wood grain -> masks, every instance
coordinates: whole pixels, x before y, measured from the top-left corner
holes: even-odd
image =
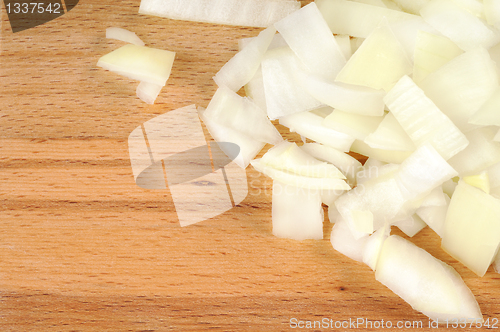
[[[270,180],[251,169],[247,170],[250,186],[248,197],[237,207],[219,216],[192,226],[180,229],[168,190],[144,190],[135,185],[128,157],[127,137],[134,128],[159,114],[190,104],[206,106],[216,88],[211,78],[236,51],[238,39],[257,35],[260,29],[225,26],[168,20],[138,14],[139,1],[106,2],[94,0],[82,0],[71,12],[44,25],[13,34],[2,6],[0,72],[0,331],[180,331],[222,330],[267,331],[290,330],[290,318],[311,321],[325,318],[337,321],[362,318],[374,321],[420,321],[427,327],[428,320],[375,280],[371,269],[334,251],[329,242],[330,223],[325,223],[325,239],[321,241],[296,241],[274,238],[271,233]],[[147,105],[134,96],[137,83],[96,67],[97,58],[120,46],[121,42],[105,39],[105,28],[115,26],[131,29],[150,46],[177,52],[171,77],[154,105]],[[457,269],[476,296],[485,318],[500,318],[500,279],[491,269],[482,279],[477,277],[442,251],[437,237],[428,228],[411,240]]]

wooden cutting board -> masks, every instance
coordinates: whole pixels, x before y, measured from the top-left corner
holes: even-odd
[[[379,331],[388,322],[427,327],[429,321],[377,281],[369,268],[334,251],[329,241],[331,223],[325,222],[323,240],[301,242],[277,238],[271,235],[271,180],[248,168],[249,195],[240,205],[219,216],[188,227],[179,227],[169,190],[143,190],[135,184],[129,160],[127,139],[132,130],[146,121],[171,110],[192,104],[206,107],[217,87],[211,78],[237,51],[237,39],[258,35],[261,29],[186,22],[138,15],[139,0],[118,2],[82,0],[75,8],[62,17],[28,30],[12,33],[3,5],[2,9],[0,74],[0,331],[143,331],[216,330],[273,331],[293,329],[300,322],[322,321],[314,330],[337,330],[334,325],[360,323],[359,328]],[[135,32],[149,46],[177,52],[171,76],[154,105],[146,105],[135,96],[136,83],[95,66],[99,57],[121,46],[122,42],[105,39],[105,29],[113,26],[125,28]],[[500,318],[500,277],[490,269],[484,278],[479,278],[441,250],[437,236],[428,228],[410,240],[456,268],[476,296],[484,315],[491,322]],[[286,138],[297,138],[279,127]]]

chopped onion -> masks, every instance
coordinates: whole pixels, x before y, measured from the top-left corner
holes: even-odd
[[[144,46],[145,44],[135,33],[125,29],[116,27],[106,28],[106,38],[119,40],[140,46]]]
[[[158,16],[173,19],[194,21],[223,24],[259,27],[267,27],[300,8],[300,2],[293,0],[186,0],[141,0],[139,11],[142,14]]]

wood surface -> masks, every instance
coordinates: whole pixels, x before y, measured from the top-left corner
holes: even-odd
[[[329,241],[331,223],[325,222],[323,240],[296,241],[276,238],[271,233],[271,180],[248,168],[249,195],[240,205],[217,217],[183,228],[179,226],[168,190],[144,190],[134,184],[126,140],[132,130],[151,118],[177,108],[192,104],[206,107],[217,87],[211,78],[236,51],[238,39],[257,35],[261,29],[177,21],[137,14],[140,1],[113,1],[82,0],[72,11],[46,24],[13,34],[2,4],[0,74],[0,331],[195,331],[210,330],[272,331],[291,330],[290,319],[309,321],[325,319],[336,321],[355,320],[421,322],[425,328],[407,330],[427,331],[428,320],[377,281],[369,268],[334,251]],[[124,43],[105,39],[105,29],[114,25],[136,32],[146,45],[177,52],[171,76],[154,105],[146,105],[135,96],[136,82],[96,67],[97,59]],[[438,237],[428,228],[410,240],[456,268],[477,298],[485,319],[500,318],[500,278],[492,269],[481,279],[442,251]],[[280,128],[287,138],[296,139]],[[375,327],[362,330],[381,331]],[[331,328],[305,330],[336,330]]]

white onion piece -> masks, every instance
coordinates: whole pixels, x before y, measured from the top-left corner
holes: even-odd
[[[263,57],[275,35],[276,31],[273,27],[270,27],[261,32],[258,36],[254,38],[239,52],[232,57],[217,73],[214,77],[214,80],[219,87],[226,86],[230,89],[236,92],[242,87],[250,81],[257,71],[260,66]]]
[[[429,193],[436,187],[441,185],[446,181],[458,175],[457,171],[453,169],[431,145],[425,145],[419,148],[402,163],[398,171],[397,178],[403,196],[406,200],[422,198]]]
[[[427,144],[431,144],[446,160],[450,158],[466,148],[468,141],[465,136],[454,124],[424,93],[408,76],[404,76],[398,82],[387,94],[384,100],[389,109],[413,141],[417,147]]]
[[[472,13],[456,4],[453,0],[433,0],[420,11],[422,17],[428,23],[445,36],[449,38],[465,51],[474,49],[480,47],[489,48],[499,42],[500,37],[495,32]]]
[[[387,7],[382,0],[352,0],[352,1],[366,4],[370,5],[375,6],[386,8],[388,8]]]
[[[356,180],[358,185],[362,185],[368,181],[377,177],[394,172],[398,171],[399,165],[397,164],[391,164],[393,163],[388,164],[381,162],[377,160],[372,157],[371,156],[358,172],[356,175]]]
[[[480,173],[475,175],[465,176],[462,179],[464,182],[470,185],[480,189],[484,191],[485,193],[490,194],[490,185],[488,173],[487,171],[484,171]]]
[[[298,147],[295,143],[284,141],[266,152],[261,159],[261,163],[279,170],[287,171],[299,175],[318,178],[331,178],[346,179],[343,173],[335,166],[329,163],[318,160],[303,150]]]
[[[494,0],[483,0],[484,8],[484,12],[487,23],[493,26],[498,29],[500,29],[500,4],[498,1]]]
[[[364,142],[374,149],[392,150],[403,151],[408,151],[413,152],[416,148],[414,143],[400,124],[396,119],[393,113],[389,112],[384,118],[374,132],[368,135],[364,140]]]
[[[365,139],[370,133],[374,132],[384,118],[383,116],[369,116],[349,113],[338,110],[335,110],[325,118],[322,124],[325,126],[347,134],[359,140]]]
[[[225,126],[241,132],[249,137],[259,141],[275,145],[279,143],[283,140],[278,131],[266,116],[265,112],[249,99],[241,96],[224,86],[220,86],[212,98],[204,114],[204,117]]]
[[[496,163],[488,168],[487,171],[491,188],[499,187],[500,185],[500,163]]]
[[[415,83],[419,83],[429,74],[435,71],[443,65],[457,56],[463,53],[461,49],[447,37],[442,36],[423,31],[419,31],[417,35],[414,56],[414,68],[412,77]]]
[[[334,36],[337,43],[343,55],[346,60],[348,59],[352,56],[353,52],[352,50],[350,36],[346,35],[337,35],[335,36]]]
[[[297,71],[304,70],[303,65],[292,50],[288,47],[269,50],[265,55],[261,65],[262,69],[263,79],[268,117],[273,120],[292,114],[314,109],[321,106],[321,102],[318,101],[302,89],[297,83],[295,76]]]
[[[336,190],[340,191],[349,190],[352,188],[342,179],[334,178],[319,178],[304,176],[289,172],[276,169],[276,168],[269,166],[262,162],[260,158],[251,161],[251,165],[258,171],[268,176],[274,180],[284,184],[296,187],[317,190]]]
[[[348,152],[355,139],[351,136],[334,130],[323,125],[322,124],[324,118],[311,112],[301,112],[280,118],[279,123],[290,129],[290,131],[295,132],[312,140],[337,149],[344,152]]]
[[[406,201],[401,193],[399,185],[394,176],[398,172],[393,172],[376,178],[359,185],[349,192],[338,198],[335,202],[335,206],[342,217],[347,223],[356,240],[368,234],[371,232],[359,232],[360,226],[356,225],[357,220],[353,218],[352,211],[370,211],[373,215],[373,229],[378,229],[383,226],[386,221],[393,220],[398,214]]]
[[[438,206],[444,206],[448,204],[447,197],[446,199],[447,196],[444,192],[442,186],[439,186],[434,189],[426,196],[423,199],[420,205],[420,207]]]
[[[446,195],[447,204],[442,206],[427,206],[421,207],[416,210],[416,214],[440,237],[443,238],[444,226],[450,198]]]
[[[476,125],[488,126],[491,125],[500,126],[500,112],[498,111],[500,108],[500,86],[493,94],[479,109],[475,114],[473,114],[469,120],[469,123]]]
[[[220,124],[204,116],[204,111],[206,110],[200,108],[198,111],[200,117],[216,142],[229,142],[238,145],[240,150],[238,155],[234,160],[240,168],[245,168],[249,165],[251,160],[256,157],[258,153],[262,150],[266,143],[257,140],[242,133],[241,132]],[[228,155],[231,155],[231,153],[224,151],[224,145],[219,145],[222,150]]]
[[[500,161],[500,144],[493,141],[493,138],[496,133],[496,129],[492,127],[482,127],[465,134],[469,142],[469,146],[458,154],[448,160],[451,166],[456,169],[461,176],[473,175],[477,174]]]
[[[168,78],[169,78],[175,55],[174,52],[130,44],[127,44],[103,56],[98,60],[97,65],[103,68],[125,76],[129,78],[154,84],[164,86]]]
[[[404,50],[392,31],[385,23],[373,30],[356,52],[352,56],[336,77],[337,82],[366,86],[375,89],[383,89],[387,90],[403,76],[411,73],[413,67]]]
[[[323,78],[333,80],[341,69],[345,64],[346,60],[339,47],[335,39],[314,2],[312,2],[274,24],[275,27],[290,47],[310,72]]]
[[[330,28],[334,34],[342,34],[357,37],[366,38],[379,24],[384,17],[391,23],[402,20],[415,18],[417,16],[402,12],[377,6],[343,0],[316,0],[315,2]]]
[[[366,242],[368,240],[368,236],[360,237],[362,238],[357,239],[353,236],[346,222],[340,219],[341,220],[336,220],[335,224],[332,229],[330,236],[330,241],[334,249],[346,256],[350,258],[359,262],[363,262],[363,253]],[[332,208],[329,208],[329,215]]]
[[[323,226],[324,216],[320,194],[319,190],[311,190],[295,187],[275,181],[273,181],[272,204],[272,234],[278,237],[297,240],[314,239],[323,239]]]
[[[478,305],[473,295],[453,268],[435,258],[423,249],[419,248],[412,243],[396,235],[392,235],[385,240],[377,263],[375,274],[376,279],[390,289],[408,303],[416,310],[420,311],[433,320],[454,319],[475,322],[482,321],[482,316]]]
[[[483,21],[486,20],[484,4],[483,5],[483,0],[452,0],[455,4],[462,8],[467,10],[473,14],[475,16],[483,20]]]
[[[417,39],[419,32],[423,31],[431,33],[440,33],[427,23],[419,16],[415,16],[415,17],[411,19],[394,22],[389,24],[389,26],[407,54],[409,59],[413,60],[416,47]]]
[[[267,27],[300,8],[300,2],[283,0],[141,0],[139,13],[173,19],[204,22],[231,25],[249,26],[258,27]]]
[[[114,39],[126,42],[140,46],[144,46],[145,44],[135,33],[125,29],[116,27],[111,27],[106,29],[106,38],[110,39]]]
[[[468,123],[469,118],[487,101],[498,87],[498,76],[496,72],[496,65],[491,59],[488,52],[482,48],[478,48],[471,51],[468,51],[456,57],[429,75],[422,81],[419,84],[426,96],[430,98],[440,110],[450,118],[461,131],[465,132],[478,127]]]
[[[372,157],[381,161],[388,163],[392,163],[401,164],[405,159],[411,155],[413,151],[409,151],[393,150],[373,148],[364,142],[359,140],[355,140],[351,147],[351,151],[358,153],[362,155]]]
[[[451,199],[445,223],[442,242],[442,248],[452,256],[474,272],[479,276],[483,276],[497,254],[500,242],[500,200],[497,199],[479,189],[460,181]]]
[[[363,166],[361,164],[358,160],[347,154],[331,147],[317,143],[306,143],[300,147],[300,148],[318,160],[322,160],[332,164],[335,166],[346,176],[348,184],[354,186],[356,182],[356,174],[359,168]]]
[[[378,260],[383,244],[390,234],[390,227],[387,223],[371,235],[368,238],[365,242],[362,255],[362,261],[369,266],[372,270],[376,270]]]
[[[145,102],[149,104],[154,104],[154,102],[160,93],[163,86],[147,82],[140,82],[138,86],[137,85],[136,93],[139,98]]]
[[[393,225],[397,227],[405,234],[409,237],[413,237],[414,236],[427,226],[427,225],[418,215],[414,214],[410,216],[401,220],[399,220],[393,223]]]
[[[264,84],[262,70],[260,66],[250,81],[245,85],[244,89],[247,96],[254,101],[257,106],[267,113],[267,109]]]
[[[343,111],[358,114],[372,116],[380,116],[384,114],[384,105],[383,98],[387,92],[379,89],[373,89],[368,87],[329,81],[319,77],[303,72],[296,72],[297,80],[306,91],[317,100],[324,104]]]
[[[406,12],[413,14],[419,15],[420,13],[420,9],[430,2],[432,0],[392,0],[393,2],[397,4]]]

